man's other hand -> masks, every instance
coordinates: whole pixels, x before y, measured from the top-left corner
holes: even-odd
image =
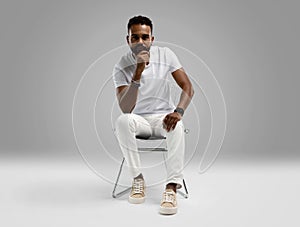
[[[174,130],[178,121],[180,121],[182,117],[178,112],[175,112],[171,113],[165,116],[164,121],[163,119],[163,124],[164,130],[165,128],[168,133],[170,130]]]

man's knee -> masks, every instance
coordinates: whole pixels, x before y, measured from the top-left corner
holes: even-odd
[[[133,128],[134,124],[134,119],[133,114],[129,113],[124,113],[126,114],[121,114],[117,119],[115,124],[116,126],[116,131],[124,130],[125,129],[127,130]]]

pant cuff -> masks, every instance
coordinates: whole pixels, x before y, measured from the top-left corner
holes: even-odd
[[[183,179],[179,178],[175,178],[167,180],[166,184],[173,183],[177,184],[176,185],[177,190],[178,189],[182,188]]]

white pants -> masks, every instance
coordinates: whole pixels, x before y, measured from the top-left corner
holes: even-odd
[[[132,177],[136,177],[141,173],[140,169],[141,165],[137,146],[136,135],[143,136],[165,136],[168,150],[168,153],[166,161],[167,171],[167,183],[176,183],[178,188],[180,188],[182,183],[183,175],[182,173],[184,165],[184,152],[185,148],[184,131],[184,127],[182,121],[177,122],[177,124],[174,130],[167,132],[163,127],[163,120],[166,114],[141,115],[133,114],[123,114],[119,116],[116,122],[116,135],[118,139],[120,147],[127,163],[129,167]]]

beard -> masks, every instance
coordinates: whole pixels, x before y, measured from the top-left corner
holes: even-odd
[[[150,50],[151,44],[148,48],[146,45],[139,43],[140,44],[135,44],[130,47],[131,51],[136,55],[142,51],[146,51],[149,52]]]

